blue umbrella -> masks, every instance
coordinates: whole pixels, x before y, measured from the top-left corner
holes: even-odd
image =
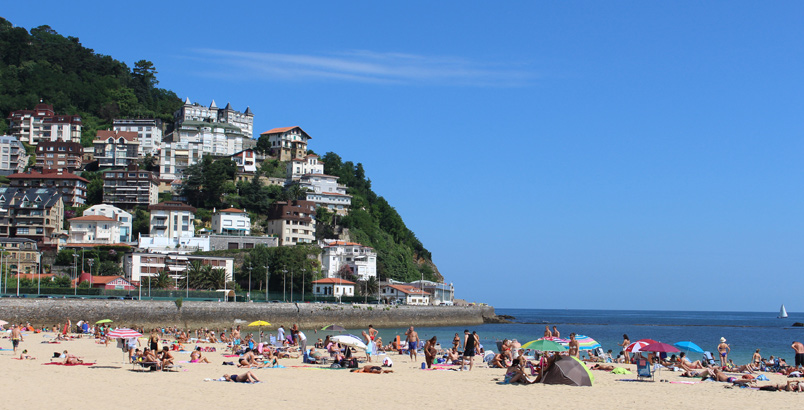
[[[704,350],[696,344],[690,341],[682,341],[680,342],[674,343],[674,346],[678,348],[679,350],[686,351],[687,353],[691,352],[702,353],[704,352]]]

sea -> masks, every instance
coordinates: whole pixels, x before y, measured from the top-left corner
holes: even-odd
[[[730,358],[737,364],[748,363],[756,349],[760,349],[760,354],[765,358],[770,356],[781,357],[792,363],[793,355],[792,342],[804,340],[804,327],[791,327],[794,322],[804,322],[804,313],[788,312],[789,318],[777,319],[778,312],[716,312],[692,311],[605,310],[496,309],[496,314],[514,316],[510,324],[485,324],[474,326],[430,327],[415,327],[421,339],[425,340],[435,336],[444,347],[451,345],[455,332],[462,336],[465,329],[477,332],[486,350],[496,351],[497,340],[516,339],[523,343],[543,337],[545,325],[557,326],[562,338],[568,338],[570,333],[589,336],[601,344],[605,351],[612,350],[615,357],[621,349],[618,345],[622,343],[625,333],[632,342],[646,338],[670,344],[682,341],[692,341],[704,350],[715,352],[721,337],[725,337],[731,348]],[[405,327],[378,329],[385,345],[398,335],[404,340]],[[323,338],[327,333],[319,331],[312,335],[307,333],[308,339]],[[364,329],[350,329],[345,333],[351,333],[359,336]],[[692,352],[689,357],[693,360],[700,358],[701,354]]]

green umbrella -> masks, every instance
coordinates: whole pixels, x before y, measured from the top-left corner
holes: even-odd
[[[523,349],[528,349],[545,352],[559,352],[566,351],[567,348],[556,342],[549,340],[541,339],[537,339],[524,344],[520,347]]]
[[[97,321],[96,324],[100,324],[109,323],[113,322],[113,320],[109,319],[104,319]]]

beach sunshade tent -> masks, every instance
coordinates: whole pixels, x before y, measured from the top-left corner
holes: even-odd
[[[114,321],[110,319],[103,319],[96,322],[94,323],[97,324],[111,323]]]
[[[339,331],[341,332],[346,330],[345,328],[339,325],[332,324],[326,326],[321,329],[323,331]]]
[[[682,351],[689,353],[691,352],[702,353],[705,351],[694,343],[690,341],[682,341],[680,342],[674,343],[674,346],[678,348],[681,352]]]
[[[367,348],[366,344],[359,338],[353,335],[338,335],[330,337],[330,340],[345,346],[359,348],[364,350],[368,349]]]
[[[121,329],[116,329],[108,333],[108,337],[112,339],[123,338],[127,339],[128,338],[133,338],[142,337],[142,334],[134,330],[126,328],[119,328]]]
[[[560,352],[565,351],[568,349],[560,344],[556,342],[551,340],[542,339],[538,339],[524,344],[520,347],[523,349],[527,349],[545,352]]]
[[[542,378],[541,382],[545,384],[579,386],[593,386],[594,377],[589,369],[578,359],[572,356],[561,356],[546,369]]]
[[[652,343],[643,347],[642,347],[641,351],[663,353],[674,353],[680,351],[675,346],[664,343],[656,342],[657,343]]]
[[[603,347],[599,343],[590,337],[583,335],[576,335],[576,340],[579,344],[579,350],[593,350],[599,347]]]

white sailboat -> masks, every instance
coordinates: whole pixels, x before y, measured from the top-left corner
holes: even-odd
[[[780,312],[778,318],[787,318],[788,316],[784,304],[782,304],[780,310]]]

